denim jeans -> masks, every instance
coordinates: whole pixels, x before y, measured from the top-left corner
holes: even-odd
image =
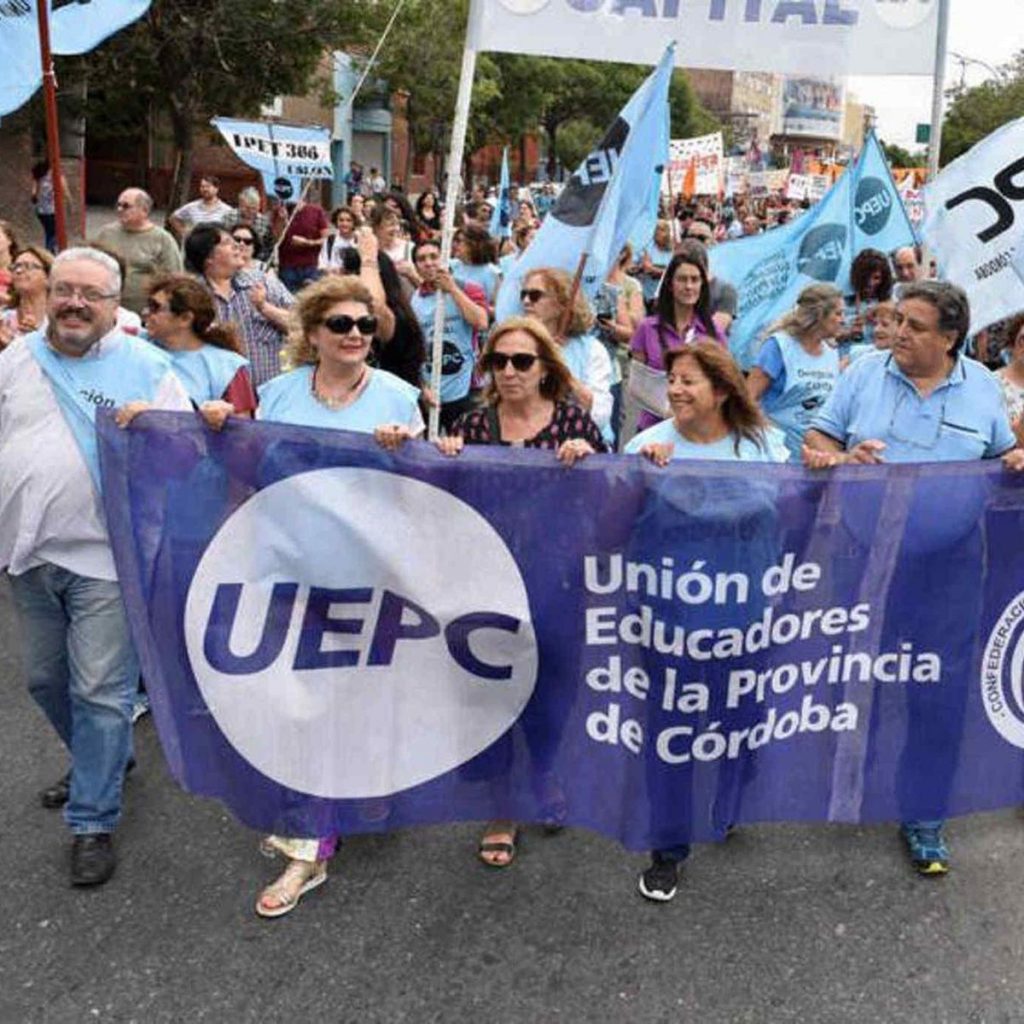
[[[122,781],[132,742],[131,705],[139,683],[138,663],[130,636],[119,583],[81,576],[49,563],[10,578],[22,628],[24,659],[29,691],[69,750],[72,764],[69,800],[65,808],[65,820],[75,834],[112,832],[120,819]]]
[[[280,267],[279,272],[279,278],[281,282],[292,294],[296,294],[305,284],[319,279],[321,272],[315,267],[302,267],[298,268],[288,267]]]

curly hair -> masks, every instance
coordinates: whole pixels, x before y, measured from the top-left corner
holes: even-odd
[[[206,344],[243,354],[243,348],[237,327],[233,324],[216,322],[216,310],[210,293],[194,277],[184,274],[175,274],[158,277],[150,282],[146,295],[151,299],[161,292],[167,296],[169,309],[175,315],[190,313],[192,317],[192,331]]]
[[[307,286],[298,294],[296,303],[291,311],[292,325],[283,354],[288,365],[293,368],[306,364],[316,364],[319,360],[318,352],[309,340],[309,334],[322,323],[328,309],[341,302],[356,302],[365,305],[369,312],[373,314],[373,301],[371,293],[357,277],[331,275],[321,279]]]
[[[868,248],[857,254],[851,265],[850,278],[854,296],[859,299],[873,299],[877,301],[886,301],[891,298],[893,287],[893,273],[887,257],[879,250]],[[877,271],[881,276],[880,282],[872,295],[868,294],[870,278]]]

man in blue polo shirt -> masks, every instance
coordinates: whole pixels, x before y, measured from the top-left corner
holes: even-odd
[[[804,463],[814,469],[847,463],[942,462],[1002,457],[1007,469],[1024,471],[1024,452],[1016,446],[995,378],[982,364],[965,358],[960,352],[969,327],[969,308],[965,292],[948,282],[908,282],[898,307],[896,336],[891,351],[867,354],[842,375],[830,399],[805,436]],[[902,830],[914,868],[924,875],[946,874],[950,857],[943,833],[943,813],[957,765],[960,735],[954,724],[962,719],[977,623],[973,610],[952,599],[949,582],[975,580],[981,568],[981,535],[970,515],[946,530],[948,511],[936,509],[934,538],[903,538],[911,558],[902,562],[902,577],[891,582],[886,600],[904,635],[910,638],[926,619],[933,632],[941,624],[952,654],[944,660],[946,673],[957,682],[940,690],[908,689],[907,738],[897,772],[899,807],[922,806],[922,792],[932,793],[932,819],[904,821]],[[925,593],[942,593],[947,599],[940,603],[921,601]]]

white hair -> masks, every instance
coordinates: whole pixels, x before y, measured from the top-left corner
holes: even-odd
[[[259,208],[260,202],[260,195],[256,188],[249,186],[240,191],[237,200],[255,204]]]
[[[87,246],[81,246],[65,249],[55,258],[51,270],[51,275],[60,266],[66,263],[78,261],[87,261],[95,263],[101,266],[107,271],[111,281],[111,291],[120,294],[122,285],[121,272],[117,261],[110,255],[98,249]]]

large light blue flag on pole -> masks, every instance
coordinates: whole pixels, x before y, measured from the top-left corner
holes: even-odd
[[[817,205],[793,222],[758,235],[713,247],[709,254],[712,275],[734,285],[739,293],[737,317],[730,331],[730,351],[745,370],[752,365],[764,333],[771,323],[793,306],[802,289],[816,282],[832,284],[844,291],[849,288],[849,273],[854,256],[869,247],[886,253],[917,241],[879,142],[872,131],[867,138],[856,163],[845,172]]]
[[[246,164],[261,173],[267,194],[283,201],[295,201],[302,193],[302,182],[306,179],[332,179],[333,173],[330,150],[331,138],[329,129],[314,125],[297,125],[223,118],[214,118],[211,123],[217,128],[236,156]]]
[[[42,65],[38,26],[37,0],[0,0],[0,116],[16,110],[31,98],[42,83]],[[74,55],[88,52],[111,35],[138,19],[148,10],[151,0],[51,0],[50,28],[52,52],[57,55]]]
[[[554,266],[575,274],[582,256],[587,255],[580,287],[589,298],[597,291],[640,218],[649,218],[652,187],[656,192],[668,158],[669,134],[668,92],[674,63],[674,46],[669,46],[655,69],[637,90],[594,151],[585,158],[564,189],[535,238],[522,257],[513,264],[501,285],[495,309],[498,320],[520,313],[519,286],[532,269]]]
[[[495,238],[507,238],[511,233],[511,209],[510,178],[508,156],[508,147],[506,146],[503,151],[499,188],[489,227],[489,234]]]

